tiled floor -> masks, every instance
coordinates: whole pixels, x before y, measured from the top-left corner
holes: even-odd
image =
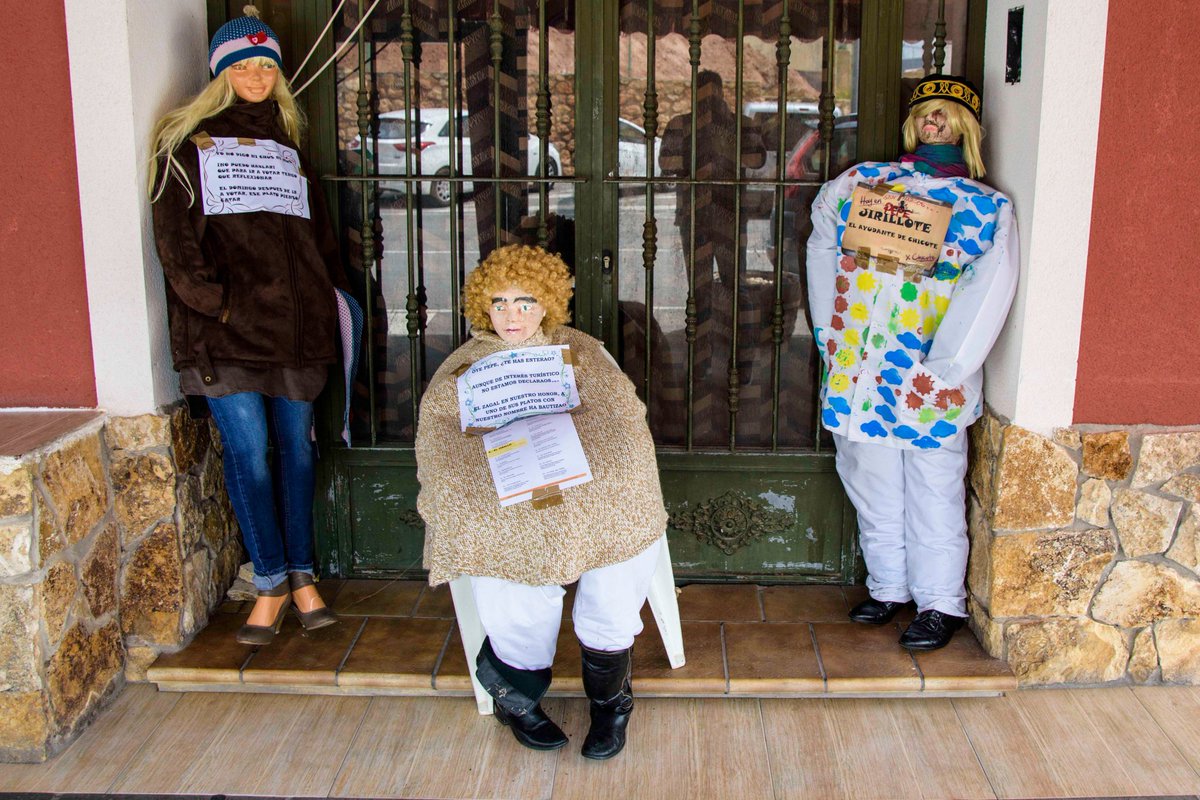
[[[572,739],[567,747],[551,754],[523,749],[495,719],[481,717],[467,698],[312,696],[272,694],[158,692],[143,683],[128,687],[71,747],[43,765],[0,765],[0,792],[20,792],[434,798],[586,798],[675,799],[887,798],[1196,797],[1200,789],[1200,688],[1164,687],[1021,691],[997,697],[880,699],[638,698],[625,751],[609,762],[587,762],[578,751],[589,720],[583,698],[550,698],[544,705]]]
[[[989,694],[1016,688],[1015,679],[1005,663],[989,658],[968,631],[961,632],[945,650],[914,655],[899,647],[896,639],[912,612],[903,613],[896,623],[874,628],[848,622],[847,609],[863,597],[861,587],[814,586],[692,585],[682,588],[679,598],[687,665],[672,671],[647,607],[644,615],[646,627],[635,650],[634,679],[638,694],[648,697],[776,697],[836,695]],[[343,618],[340,625],[308,633],[289,617],[277,641],[257,651],[234,643],[233,634],[246,612],[241,604],[228,604],[187,649],[160,658],[150,670],[150,678],[163,689],[347,694],[453,695],[471,693],[469,674],[447,588],[431,589],[418,581],[322,581],[321,592]],[[569,622],[562,627],[551,695],[579,694],[579,648]],[[569,618],[572,594],[567,594],[563,615]]]

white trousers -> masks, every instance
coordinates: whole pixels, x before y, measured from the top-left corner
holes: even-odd
[[[835,434],[837,471],[858,514],[861,548],[868,571],[867,586],[872,598],[882,601],[904,602],[915,600],[919,611],[931,609],[962,617],[967,616],[965,578],[969,547],[965,505],[965,477],[967,466],[967,436],[961,432],[935,450],[901,450],[873,443],[855,442]]]
[[[566,591],[560,586],[532,586],[490,577],[469,576],[481,623],[495,653],[506,664],[524,670],[543,669],[552,666],[562,617],[562,602]],[[628,649],[643,628],[640,616],[658,560],[661,539],[631,559],[584,573],[578,581],[572,614],[576,636],[583,645],[593,650],[614,651]]]

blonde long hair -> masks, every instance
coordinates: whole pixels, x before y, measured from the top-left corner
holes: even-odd
[[[193,132],[202,121],[218,114],[233,105],[238,98],[228,78],[228,67],[186,104],[166,114],[157,122],[152,131],[149,164],[148,192],[152,203],[160,198],[169,178],[173,177],[185,187],[190,197],[189,206],[194,199],[194,193],[184,169],[175,156],[175,151]],[[272,95],[279,108],[279,122],[288,138],[298,146],[305,123],[303,114],[296,103],[288,81],[280,69]],[[267,64],[278,66],[272,58],[256,56],[237,63],[250,63],[260,66]],[[159,160],[164,164],[164,171],[159,175]]]
[[[942,111],[946,116],[951,132],[960,139],[964,159],[972,178],[978,179],[983,177],[986,173],[981,154],[980,144],[984,131],[972,113],[965,107],[957,103],[940,99],[931,99],[918,104],[911,109],[903,127],[904,146],[907,152],[914,152],[920,144],[918,120],[926,115],[935,111]]]

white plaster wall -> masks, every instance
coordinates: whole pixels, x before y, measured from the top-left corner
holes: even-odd
[[[987,181],[1013,197],[1021,238],[1022,276],[1009,320],[986,365],[986,398],[995,410],[1018,424],[1043,434],[1072,423],[1092,202],[1107,20],[1108,0],[993,0],[988,7],[984,87],[985,159],[989,172]],[[1024,6],[1022,81],[1011,85],[1004,83],[1008,10]]]
[[[163,278],[155,253],[146,190],[149,132],[157,117],[202,87],[207,79],[207,34],[205,0],[65,0],[84,249],[98,406],[115,415],[134,415],[150,412],[180,396],[169,353]]]

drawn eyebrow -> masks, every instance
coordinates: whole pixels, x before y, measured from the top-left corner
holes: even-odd
[[[534,298],[529,296],[515,297],[511,302],[515,302],[526,301],[532,303],[537,303],[538,301]],[[492,297],[490,303],[509,302],[506,298],[500,297]]]

